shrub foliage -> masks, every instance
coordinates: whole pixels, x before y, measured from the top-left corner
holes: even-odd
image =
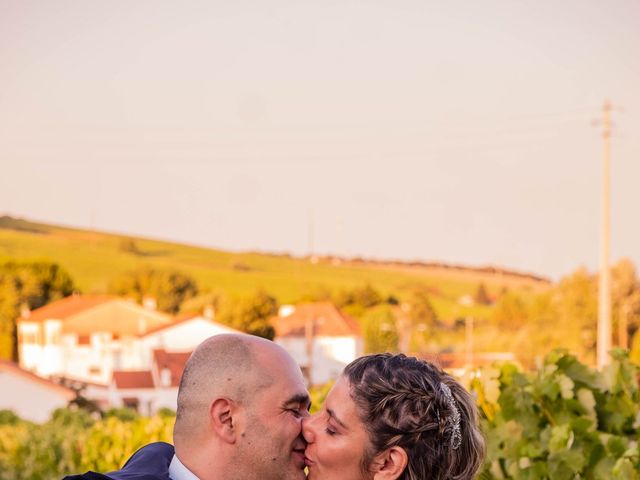
[[[556,480],[640,480],[640,391],[638,385],[639,368],[631,363],[622,351],[613,351],[613,362],[601,372],[593,370],[565,351],[555,351],[548,355],[534,372],[525,372],[511,364],[486,369],[472,381],[471,388],[476,396],[488,445],[488,455],[479,479]],[[106,472],[118,469],[130,455],[142,445],[155,441],[171,441],[174,416],[168,411],[149,419],[118,410],[111,411],[100,419],[81,410],[62,409],[55,412],[47,423],[39,425],[24,421],[7,411],[0,411],[0,479],[5,480],[44,480],[60,478],[66,474],[92,470]],[[322,404],[331,384],[311,390],[314,412]]]
[[[555,351],[547,356],[541,366],[534,373],[524,373],[512,365],[489,369],[471,384],[483,415],[484,430],[488,444],[488,455],[481,479],[548,479],[559,480],[590,479],[594,480],[617,479],[640,479],[640,454],[638,444],[640,429],[640,395],[638,387],[638,367],[630,363],[622,351],[613,351],[613,362],[601,372],[589,368],[565,351]]]
[[[0,479],[5,480],[43,480],[58,479],[70,473],[83,473],[89,470],[106,472],[118,469],[135,450],[149,442],[160,441],[171,441],[174,418],[170,416],[159,416],[148,418],[135,415],[127,416],[109,416],[97,420],[82,410],[61,409],[54,412],[50,421],[40,425],[24,421],[0,423]]]

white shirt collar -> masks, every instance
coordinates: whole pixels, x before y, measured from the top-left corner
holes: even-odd
[[[173,480],[199,480],[197,476],[192,473],[188,468],[184,466],[175,453],[169,467],[169,477]]]

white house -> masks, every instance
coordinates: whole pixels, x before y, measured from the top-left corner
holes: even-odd
[[[178,352],[191,351],[204,340],[209,337],[226,333],[242,333],[234,329],[214,321],[210,318],[196,313],[187,313],[176,317],[172,323],[154,328],[139,336],[140,349],[145,355],[144,362],[145,368],[150,368],[152,364],[154,351],[160,349],[170,352]]]
[[[362,340],[357,320],[345,314],[330,302],[319,302],[283,308],[278,316],[271,319],[276,331],[275,342],[281,345],[299,363],[310,385],[325,383],[338,377],[344,367],[362,353]]]
[[[122,370],[115,370],[109,390],[109,404],[115,407],[126,406],[134,408],[145,414],[151,414],[162,408],[177,409],[177,392],[184,367],[192,351],[205,339],[219,334],[240,332],[198,314],[186,314],[177,318],[172,324],[158,327],[139,337],[140,352],[145,357],[141,364],[145,364],[145,369],[132,371]]]
[[[18,343],[21,367],[43,377],[63,379],[82,389],[83,395],[98,402],[101,407],[134,406],[144,413],[154,412],[163,407],[176,408],[177,390],[182,370],[190,352],[206,338],[223,333],[241,333],[212,320],[211,315],[190,314],[172,317],[124,299],[101,295],[75,295],[58,301],[31,312],[25,312],[18,320]],[[361,353],[362,342],[359,334],[357,321],[341,312],[331,303],[318,303],[298,306],[273,319],[276,332],[276,342],[283,346],[301,366],[311,384],[323,383],[338,376],[345,365]]]
[[[168,315],[139,306],[132,301],[101,295],[73,295],[30,312],[25,313],[17,320],[20,366],[44,377],[63,377],[106,385],[110,382],[113,370],[149,368],[145,363],[146,356],[139,341],[140,336],[159,327],[170,325],[174,320]]]
[[[177,391],[184,364],[195,347],[208,337],[224,333],[241,333],[212,320],[212,315],[188,314],[172,317],[120,298],[100,295],[81,296],[77,295],[63,299],[31,312],[24,313],[18,320],[18,338],[21,366],[43,377],[60,379],[81,389],[82,395],[97,402],[101,408],[128,406],[134,407],[144,414],[152,413],[163,407],[176,408]]]
[[[83,296],[77,295],[63,299],[22,315],[17,321],[20,362],[22,367],[44,377],[60,377],[103,385],[110,385],[114,371],[146,371],[151,369],[154,349],[163,349],[167,351],[190,351],[209,336],[236,331],[199,314],[188,314],[176,318],[138,305],[131,301],[109,296]]]
[[[21,418],[39,423],[47,421],[55,409],[65,407],[76,396],[74,391],[42,378],[21,368],[15,363],[0,359],[0,405],[0,409],[6,409],[14,411]]]

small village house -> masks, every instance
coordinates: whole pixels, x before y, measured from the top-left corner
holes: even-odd
[[[76,295],[57,301],[31,312],[24,312],[17,322],[20,360],[21,367],[45,378],[54,378],[81,390],[84,396],[94,401],[102,408],[130,406],[145,414],[153,413],[163,407],[176,408],[177,390],[184,365],[193,349],[206,338],[223,333],[239,333],[233,329],[213,321],[212,315],[188,314],[173,317],[124,299],[101,295]]]
[[[357,320],[347,315],[330,302],[320,302],[291,306],[287,306],[280,309],[279,315],[271,319],[276,331],[275,341],[288,351],[301,367],[310,385],[321,384],[337,378],[347,364],[362,354],[363,344]]]
[[[74,391],[23,369],[13,362],[0,359],[0,406],[0,410],[11,410],[23,419],[38,423],[47,421],[55,409],[66,407],[76,396]]]

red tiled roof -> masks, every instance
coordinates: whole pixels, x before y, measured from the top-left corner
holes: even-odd
[[[146,309],[130,301],[121,299],[112,299],[112,300],[88,310],[72,315],[65,319],[62,325],[62,332],[84,335],[100,332],[109,332],[116,336],[136,336],[159,326],[171,324],[172,320],[170,316],[161,312]]]
[[[157,349],[153,351],[154,357],[154,362],[156,366],[159,377],[164,369],[168,369],[171,374],[171,386],[175,387],[179,386],[180,380],[187,361],[191,355],[192,352],[168,352],[162,349]]]
[[[182,312],[174,316],[174,322],[177,323],[189,320],[196,317],[201,316],[201,312]]]
[[[27,380],[49,389],[61,395],[70,401],[76,397],[76,395],[74,391],[70,389],[23,369],[14,363],[6,360],[0,359],[0,372],[4,372],[20,376]]]
[[[116,338],[122,336],[138,336],[158,327],[172,324],[172,319],[169,315],[142,307],[129,300],[105,295],[90,295],[86,296],[76,295],[55,302],[35,310],[28,315],[19,318],[17,322],[43,322],[49,319],[54,319],[62,321],[62,332],[76,334],[80,340],[86,340],[87,336],[97,332],[109,332]]]
[[[181,323],[183,323],[199,316],[201,314],[189,312],[191,313],[183,313],[173,318],[171,322],[167,324],[163,325],[159,325],[151,329],[150,329],[139,336],[144,336],[158,332],[167,328],[170,328]]]
[[[271,321],[276,331],[276,337],[304,337],[307,325],[313,324],[314,328],[314,336],[327,336],[331,337],[340,336],[358,336],[360,331],[358,322],[354,318],[347,315],[330,302],[319,302],[299,305],[292,314],[284,317],[273,317]]]
[[[28,317],[21,316],[17,321],[42,322],[49,319],[54,319],[63,320],[70,316],[83,311],[113,300],[117,297],[107,296],[109,295],[72,295],[31,311]]]
[[[200,318],[211,324],[217,325],[219,329],[225,330],[229,333],[244,333],[240,331],[226,325],[221,324],[211,319],[210,319],[199,313],[184,313],[172,318],[172,322],[164,325],[160,325],[154,328],[147,330],[144,334],[138,335],[142,337],[149,335],[154,334],[160,331],[167,329],[194,319],[195,318]]]
[[[154,389],[154,383],[151,371],[113,371],[113,380],[118,389]]]

